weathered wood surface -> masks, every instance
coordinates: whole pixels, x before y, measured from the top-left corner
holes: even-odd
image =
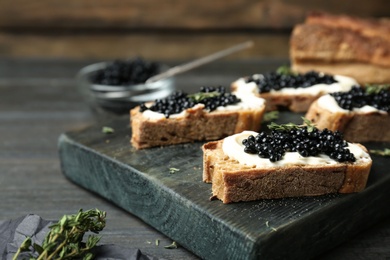
[[[251,29],[290,28],[296,23],[302,21],[308,11],[321,10],[336,13],[347,13],[353,15],[379,17],[389,15],[390,2],[383,0],[362,1],[358,2],[351,0],[341,2],[336,0],[324,1],[294,0],[290,1],[280,0],[276,1],[266,0],[237,0],[225,1],[221,0],[211,1],[206,0],[192,1],[175,0],[169,1],[137,0],[109,0],[99,1],[89,0],[81,2],[77,0],[59,1],[42,0],[33,2],[26,0],[3,0],[0,5],[0,27],[7,28],[42,28],[46,29],[69,28],[122,29],[196,29]]]
[[[289,1],[281,0],[275,1],[271,0],[195,1],[172,0],[174,1],[131,0],[123,1],[119,0],[87,1],[72,0],[68,1],[54,1],[2,0],[0,4],[0,56],[9,57],[70,57],[108,59],[142,55],[159,59],[187,59],[201,56],[237,43],[252,39],[257,47],[239,54],[233,58],[288,57],[288,41],[291,29],[294,25],[303,21],[308,11],[317,10],[338,14],[342,13],[365,17],[390,17],[390,2],[383,0],[361,1],[319,1],[299,0]]]
[[[57,148],[58,137],[66,131],[79,129],[95,123],[97,118],[92,115],[77,90],[74,76],[81,67],[89,63],[88,61],[44,60],[23,59],[23,60],[1,59],[0,65],[0,221],[15,218],[31,213],[37,214],[47,219],[58,219],[64,214],[74,213],[80,209],[98,208],[108,212],[107,226],[102,233],[102,244],[112,243],[122,246],[141,249],[145,253],[167,259],[199,259],[183,248],[172,250],[164,249],[163,246],[171,244],[172,240],[148,225],[134,215],[130,214],[97,195],[87,191],[67,180],[61,172]],[[385,259],[390,256],[390,219],[386,219],[355,236],[346,242],[316,259]],[[282,60],[271,61],[233,62],[225,62],[215,63],[184,74],[177,78],[178,85],[183,89],[196,88],[203,84],[227,84],[232,80],[247,73],[272,69],[286,62]],[[158,247],[155,243],[156,238],[161,241]]]
[[[282,33],[267,33],[263,34],[239,32],[225,33],[208,34],[183,32],[175,33],[154,32],[156,33],[138,34],[111,34],[107,33],[97,34],[81,34],[76,37],[71,34],[65,34],[46,36],[38,36],[34,34],[20,34],[6,33],[0,34],[0,56],[11,57],[49,57],[84,58],[105,60],[118,59],[122,59],[139,56],[149,59],[166,60],[189,60],[208,55],[237,44],[251,40],[254,42],[254,47],[248,49],[229,56],[225,58],[229,60],[242,59],[255,59],[259,57],[266,58],[287,58],[289,51],[289,35]]]

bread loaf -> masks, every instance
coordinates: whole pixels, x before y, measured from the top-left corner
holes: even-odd
[[[356,162],[337,162],[321,154],[319,161],[313,161],[312,157],[293,156],[294,160],[290,160],[284,159],[278,162],[273,163],[257,156],[256,154],[250,155],[256,161],[253,163],[246,163],[245,159],[239,155],[234,155],[234,153],[243,153],[243,146],[237,143],[237,151],[226,151],[227,147],[223,147],[228,138],[233,138],[239,140],[246,136],[257,134],[252,132],[245,132],[217,141],[209,142],[203,145],[203,182],[212,183],[212,196],[226,203],[264,199],[273,199],[289,197],[311,196],[315,196],[332,193],[352,193],[362,191],[366,185],[372,163],[372,161],[365,147],[359,144],[354,144],[354,153],[356,158]]]
[[[297,72],[304,72],[312,70],[317,70],[327,73],[343,75],[353,77],[361,84],[372,83],[382,84],[390,82],[390,19],[374,19],[353,17],[344,15],[332,15],[318,12],[309,14],[305,23],[296,25],[293,30],[290,41],[290,56],[293,70]]]

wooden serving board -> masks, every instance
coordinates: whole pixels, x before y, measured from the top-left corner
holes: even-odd
[[[131,132],[128,119],[124,119],[92,126],[86,129],[65,133],[59,137],[59,150],[62,169],[65,176],[79,185],[100,195],[140,218],[178,243],[204,259],[254,259],[258,258],[271,259],[300,259],[313,257],[337,245],[389,215],[390,183],[389,158],[373,155],[373,165],[367,187],[363,192],[355,194],[269,200],[229,204],[224,204],[218,200],[210,201],[211,184],[202,183],[202,159],[201,142],[148,149],[136,151],[129,143]],[[282,113],[276,123],[303,123],[299,114]],[[382,149],[390,145],[385,143],[369,143],[365,146],[371,149]],[[112,134],[102,133],[102,126],[110,126],[116,131]],[[178,170],[172,172],[173,167]]]

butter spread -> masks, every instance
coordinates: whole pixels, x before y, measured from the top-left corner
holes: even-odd
[[[298,95],[303,94],[314,95],[312,96],[322,95],[327,93],[340,92],[345,92],[350,90],[354,85],[358,85],[358,82],[353,78],[340,75],[334,75],[334,79],[338,82],[331,84],[317,84],[309,87],[287,88],[283,88],[277,91],[275,90],[271,90],[270,93],[275,93],[275,92],[292,95],[293,94]],[[258,94],[258,90],[257,86],[255,82],[251,82],[247,83],[244,78],[239,78],[235,83],[237,87],[237,91],[241,91],[255,94]],[[255,78],[259,78],[263,76],[261,74],[257,74],[252,76]]]
[[[246,109],[259,109],[265,106],[265,100],[252,94],[245,92],[238,92],[234,93],[237,97],[241,99],[241,102],[233,105],[223,106],[216,107],[216,111],[236,111]],[[143,117],[149,120],[157,120],[166,119],[164,114],[156,112],[150,110],[146,110],[142,113]],[[170,115],[170,118],[184,118],[187,112],[186,109],[180,113]],[[203,109],[205,105],[201,104],[197,104],[190,109]]]
[[[335,99],[330,95],[324,95],[317,100],[318,104],[321,108],[326,109],[331,112],[334,113],[339,112],[346,113],[350,113],[351,111],[344,109],[340,107]],[[374,113],[374,112],[378,113],[387,114],[387,112],[382,110],[379,110],[372,106],[366,105],[360,108],[354,108],[352,112],[361,113],[361,114],[370,113]]]
[[[222,147],[223,151],[226,155],[242,164],[249,166],[258,167],[278,167],[292,165],[328,165],[337,164],[338,162],[332,159],[328,156],[324,154],[320,154],[316,157],[312,156],[306,157],[301,156],[298,152],[286,152],[282,160],[274,162],[272,162],[267,158],[261,158],[256,154],[251,154],[244,152],[244,145],[242,144],[242,140],[247,138],[251,135],[255,136],[259,133],[252,131],[243,131],[242,133],[236,134],[228,137],[224,139]],[[348,143],[348,148],[352,154],[353,153],[357,161],[362,160],[371,160],[369,154],[356,144]]]

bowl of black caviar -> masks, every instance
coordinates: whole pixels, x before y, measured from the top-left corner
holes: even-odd
[[[87,66],[81,69],[77,76],[81,92],[94,112],[101,114],[112,114],[117,115],[128,114],[130,109],[142,103],[159,99],[164,98],[171,94],[175,89],[174,77],[169,77],[150,83],[145,82],[149,78],[165,71],[170,67],[158,62],[145,60],[145,59],[138,57],[130,59],[109,61],[96,63]]]

